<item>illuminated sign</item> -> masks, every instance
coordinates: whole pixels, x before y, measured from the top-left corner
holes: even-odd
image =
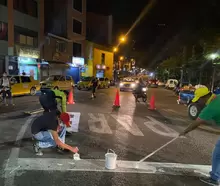
[[[84,58],[76,57],[72,57],[72,63],[73,65],[78,67],[79,66],[84,66],[85,62]]]
[[[21,46],[16,46],[16,52],[18,56],[32,58],[40,58],[40,51],[35,49],[20,47]]]
[[[99,69],[105,70],[106,68],[106,66],[104,65],[98,65],[100,64],[96,65],[96,68]]]

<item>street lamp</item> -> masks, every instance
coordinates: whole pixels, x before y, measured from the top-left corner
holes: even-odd
[[[118,48],[114,47],[113,50],[113,52],[117,52],[118,50]]]
[[[122,56],[121,55],[120,60],[123,60],[125,58]]]
[[[212,93],[214,90],[214,85],[216,72],[216,68],[214,64],[214,60],[218,58],[219,58],[219,54],[215,53],[213,53],[208,56],[212,61],[213,67],[212,81],[211,88]]]
[[[121,37],[120,38],[121,43],[124,43],[126,40],[127,39],[123,36]]]

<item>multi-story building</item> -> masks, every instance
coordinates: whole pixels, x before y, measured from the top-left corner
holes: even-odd
[[[86,57],[86,66],[85,70],[83,74],[85,76],[95,76],[100,78],[105,77],[112,79],[113,77],[113,63],[114,55],[113,53],[111,43],[112,45],[112,17],[111,15],[107,16],[93,13],[91,12],[87,13],[87,36]]]
[[[86,32],[87,39],[96,43],[104,45],[112,45],[112,32],[113,20],[112,15],[102,15],[91,12],[87,12],[87,34]]]
[[[35,79],[39,79],[39,74],[40,66],[38,65],[38,61],[41,57],[40,51],[44,36],[43,29],[44,31],[44,0],[1,0],[0,3],[0,66],[0,72],[1,74],[4,70],[10,74],[21,74],[23,71],[24,73],[34,75]]]
[[[80,68],[84,65],[85,47],[86,25],[86,0],[51,0],[49,1],[45,1],[45,39],[44,48],[43,52],[44,60],[49,62],[51,67],[50,70],[50,74],[67,74],[72,76],[76,82],[79,80]]]

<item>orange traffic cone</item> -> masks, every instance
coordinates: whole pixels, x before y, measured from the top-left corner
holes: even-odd
[[[71,89],[69,93],[68,98],[67,104],[75,104],[73,94],[73,89]]]
[[[119,90],[117,88],[115,99],[113,106],[114,107],[115,107],[119,108],[120,106],[120,101],[119,94]]]
[[[155,98],[154,93],[151,97],[149,107],[148,109],[151,110],[156,110],[155,103]]]

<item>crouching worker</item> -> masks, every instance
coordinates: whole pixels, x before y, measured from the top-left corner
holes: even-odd
[[[66,144],[65,145],[66,126],[69,127],[70,125],[70,117],[68,113],[61,113],[58,111],[51,111],[40,116],[33,121],[31,128],[31,132],[33,136],[34,142],[35,140],[34,146],[34,150],[37,156],[38,155],[43,155],[41,149],[50,148],[57,148],[58,151],[61,152],[64,150],[67,150],[75,153],[79,152],[77,147],[72,147]]]
[[[62,112],[66,112],[66,104],[67,100],[66,99],[66,95],[63,91],[57,90],[53,90],[47,89],[49,90],[44,90],[39,98],[40,103],[44,110],[44,112],[49,112],[55,110],[60,110],[57,108],[57,104],[61,105],[61,108]]]

